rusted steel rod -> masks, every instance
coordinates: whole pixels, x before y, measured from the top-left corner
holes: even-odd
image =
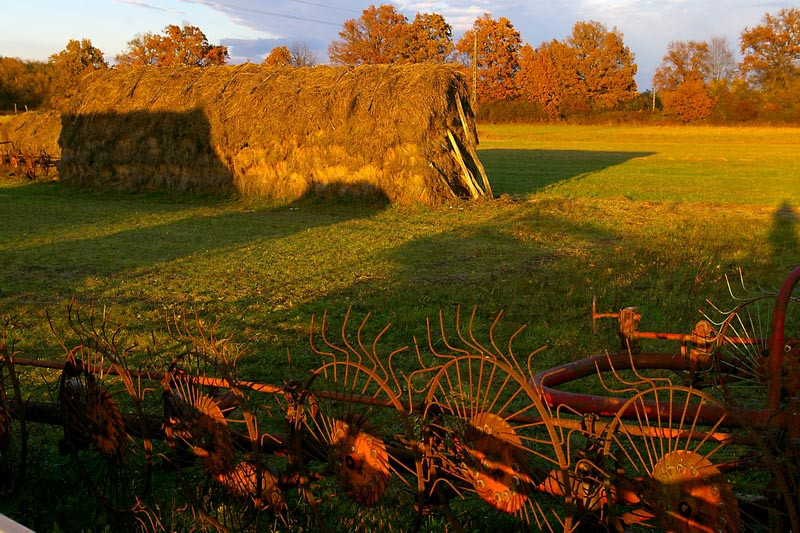
[[[655,353],[643,353],[632,356],[628,352],[608,355],[599,355],[555,367],[536,374],[530,381],[531,385],[540,392],[542,399],[551,407],[566,405],[581,413],[609,417],[617,416],[629,398],[603,396],[571,392],[555,389],[560,385],[602,372],[631,369],[642,370],[652,369],[687,370],[693,366],[692,357],[679,354]],[[688,406],[685,416],[697,417],[698,422],[714,424],[718,420],[725,419],[724,427],[739,426],[745,423],[754,428],[784,428],[787,421],[785,413],[770,409],[750,409],[727,407],[708,404],[698,407]],[[638,406],[644,408],[644,413],[650,416],[668,417],[673,414],[669,404],[657,405],[653,402],[644,402]],[[620,417],[627,419],[635,419],[637,415],[637,406],[630,406]],[[682,411],[674,416],[682,415]]]

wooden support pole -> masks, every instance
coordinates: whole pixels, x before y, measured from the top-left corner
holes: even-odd
[[[483,196],[483,192],[474,180],[465,163],[459,149],[458,144],[451,130],[448,129],[447,134],[453,149],[452,153],[454,158],[461,168],[464,181],[473,198],[477,198]]]

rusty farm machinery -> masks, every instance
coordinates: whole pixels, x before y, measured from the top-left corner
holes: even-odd
[[[135,358],[102,318],[69,313],[78,342],[64,345],[63,360],[37,360],[22,358],[9,334],[4,335],[0,363],[0,490],[8,495],[24,480],[28,430],[33,423],[61,426],[60,452],[70,455],[93,497],[143,531],[165,528],[156,485],[172,479],[193,519],[208,530],[474,530],[478,529],[564,531],[800,531],[800,337],[795,287],[800,277],[800,266],[790,274],[777,292],[740,295],[731,309],[715,308],[688,333],[642,332],[637,308],[593,314],[593,320],[616,319],[622,348],[536,372],[538,351],[523,357],[514,354],[513,343],[521,329],[500,344],[497,316],[484,342],[475,333],[475,316],[458,316],[451,336],[442,317],[427,326],[427,342],[382,354],[378,347],[388,327],[367,342],[364,321],[352,328],[347,317],[333,341],[325,317],[311,328],[311,348],[321,363],[304,377],[273,384],[245,380],[237,371],[237,347],[200,321],[174,317],[170,322],[174,345],[168,362],[159,370],[131,366]],[[33,400],[25,391],[33,371],[55,375],[57,401]],[[658,338],[672,348],[648,353],[642,345]]]
[[[52,169],[56,168],[58,160],[42,149],[37,152],[31,152],[18,149],[12,141],[9,140],[5,141],[0,141],[0,168],[4,168],[11,172],[24,174],[28,179],[33,180],[40,176],[49,176]]]

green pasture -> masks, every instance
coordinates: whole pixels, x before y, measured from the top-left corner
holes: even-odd
[[[503,310],[498,336],[501,346],[519,326],[528,325],[514,341],[513,352],[523,356],[544,345],[551,347],[534,360],[534,371],[618,346],[610,321],[599,336],[592,337],[590,315],[593,294],[604,311],[635,305],[643,312],[642,330],[687,332],[709,307],[706,298],[726,308],[732,305],[724,277],[743,271],[749,287],[774,289],[800,259],[798,241],[800,129],[592,126],[480,126],[480,154],[499,200],[451,203],[437,207],[368,205],[354,200],[329,203],[307,200],[289,204],[250,199],[89,192],[65,187],[54,181],[32,182],[12,177],[0,179],[0,317],[13,317],[11,334],[24,357],[62,358],[61,340],[70,342],[66,308],[73,298],[85,313],[107,311],[108,323],[125,325],[128,338],[166,347],[170,344],[164,322],[172,313],[195,315],[241,345],[243,352],[238,369],[243,378],[281,383],[285,377],[303,377],[320,362],[309,346],[308,333],[312,318],[327,313],[330,340],[337,341],[346,311],[351,308],[351,333],[369,315],[364,334],[367,346],[386,323],[393,326],[377,346],[379,355],[417,342],[426,346],[426,318],[443,314],[446,334],[455,335],[457,309],[468,316],[474,308],[476,337],[483,340],[493,319]],[[28,518],[29,525],[43,531],[90,519],[74,509],[73,501],[48,489],[0,507],[0,512]],[[23,375],[32,394],[53,396],[36,373]],[[411,349],[393,360],[402,372],[414,371],[417,358]],[[32,468],[33,481],[51,478],[53,465],[44,462]],[[434,333],[433,345],[442,348],[441,334]],[[40,506],[37,498],[56,503]]]

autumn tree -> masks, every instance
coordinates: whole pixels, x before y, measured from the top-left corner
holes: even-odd
[[[522,97],[528,100],[539,102],[551,118],[559,118],[563,116],[565,108],[570,107],[575,103],[577,93],[582,94],[583,90],[577,90],[581,83],[578,75],[577,58],[572,48],[562,41],[553,40],[542,44],[535,50],[527,43],[520,49],[520,69],[517,75],[517,83]]]
[[[268,54],[263,62],[264,65],[269,66],[288,66],[292,64],[291,51],[285,46],[277,46]]]
[[[17,105],[17,109],[33,108],[41,106],[47,103],[51,88],[52,66],[48,63],[33,61],[24,61],[18,58],[0,57],[0,109],[13,110]]]
[[[76,85],[80,77],[89,72],[107,68],[107,64],[100,49],[94,47],[89,39],[70,40],[62,51],[50,56],[50,62],[53,67],[53,96],[57,98],[67,94],[71,88]]]
[[[675,88],[663,92],[661,98],[665,109],[668,113],[676,116],[686,122],[705,118],[711,115],[714,102],[712,98],[709,94],[707,86],[703,80],[699,78],[693,78],[682,83]]]
[[[743,56],[740,68],[747,79],[760,88],[770,91],[783,89],[800,77],[800,8],[784,8],[779,11],[777,15],[765,14],[760,25],[752,28],[745,28],[740,37],[740,49]]]
[[[169,25],[164,30],[164,35],[150,33],[140,34],[128,42],[126,51],[114,57],[120,66],[163,66],[167,67],[182,66],[192,66],[201,67],[226,64],[229,57],[228,48],[224,46],[210,44],[206,36],[198,27],[186,25],[182,27],[175,25]]]
[[[710,56],[708,43],[693,41],[673,41],[668,45],[668,49],[654,75],[653,81],[654,89],[659,93],[666,112],[677,115],[684,121],[696,120],[710,115],[713,104],[706,81],[710,75]]]
[[[342,65],[381,64],[402,61],[407,57],[406,44],[409,23],[406,17],[397,11],[393,5],[388,4],[377,7],[373,5],[363,10],[361,18],[344,21],[343,28],[339,33],[340,40],[332,42],[328,50],[330,63]]]
[[[577,73],[581,83],[577,89],[581,91],[592,109],[607,109],[632,100],[638,95],[634,77],[637,71],[634,55],[624,43],[622,34],[615,28],[609,31],[603,24],[593,21],[576,23],[566,43],[575,51]]]
[[[426,13],[422,14],[418,13],[408,29],[408,49],[407,54],[410,61],[415,63],[426,62],[444,63],[452,53],[454,49],[452,38],[452,28],[441,15]]]
[[[516,76],[519,69],[519,53],[522,42],[520,35],[508,18],[502,17],[498,20],[492,19],[490,14],[486,13],[475,21],[472,28],[466,32],[456,45],[456,49],[461,55],[463,63],[477,70],[477,99],[482,102],[514,99],[518,94]]]
[[[63,50],[50,56],[50,62],[58,73],[72,78],[77,77],[85,73],[108,67],[101,50],[93,46],[90,39],[75,40],[71,39]]]
[[[668,46],[667,52],[655,72],[653,80],[654,88],[659,92],[675,89],[684,82],[697,79],[706,80],[710,71],[710,57],[708,44],[704,42],[692,41],[672,41]]]

